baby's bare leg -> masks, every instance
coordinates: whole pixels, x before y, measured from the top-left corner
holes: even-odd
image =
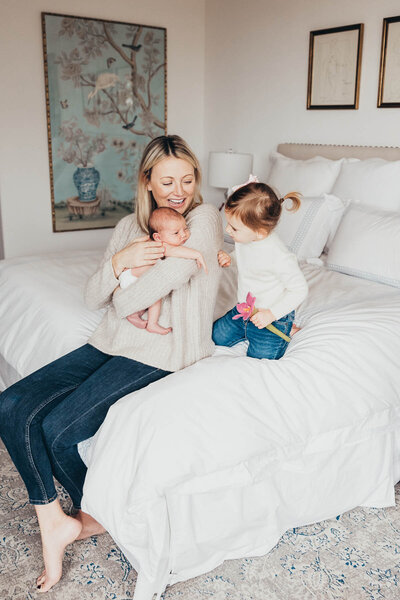
[[[126,317],[129,322],[138,328],[145,329],[147,325],[147,321],[141,318],[145,311],[146,310],[141,310]]]
[[[144,329],[147,325],[147,321],[140,319],[146,310],[142,310],[127,316],[127,320],[132,324],[138,328]],[[130,271],[133,276],[138,277],[145,273],[145,272],[151,268],[151,266],[144,266],[142,267],[131,268]]]
[[[165,335],[172,331],[172,327],[166,328],[159,325],[158,322],[161,310],[161,299],[148,308],[148,312],[147,331],[151,333],[156,333],[161,335]]]

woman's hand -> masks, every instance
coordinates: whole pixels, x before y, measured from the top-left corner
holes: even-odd
[[[158,260],[164,256],[165,249],[162,243],[150,240],[149,236],[144,236],[135,240],[123,249],[115,254],[112,258],[112,265],[116,279],[120,275],[125,268],[131,268],[154,265]]]
[[[229,267],[231,263],[231,258],[229,254],[222,250],[220,250],[217,256],[219,265],[222,267]]]

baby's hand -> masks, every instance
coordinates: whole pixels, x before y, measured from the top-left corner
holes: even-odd
[[[250,319],[255,326],[260,329],[264,328],[271,323],[276,320],[273,314],[270,309],[259,309]]]
[[[230,255],[226,252],[222,250],[220,250],[217,256],[219,265],[224,268],[229,267],[231,263],[231,259]]]
[[[206,274],[207,273],[208,273],[207,267],[204,259],[201,253],[199,251],[197,258],[196,257],[196,262],[199,268],[203,268]]]

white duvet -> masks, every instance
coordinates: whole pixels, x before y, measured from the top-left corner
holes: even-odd
[[[304,268],[311,292],[299,310],[297,322],[303,326],[280,361],[254,360],[242,355],[243,347],[225,351],[218,349],[215,355],[121,399],[110,410],[88,453],[89,469],[85,484],[83,507],[105,526],[139,573],[134,600],[148,600],[167,585],[208,571],[226,559],[264,554],[273,547],[285,530],[336,515],[357,505],[384,506],[394,505],[393,483],[399,479],[400,373],[400,290],[333,272],[308,264]]]
[[[299,309],[296,321],[304,328],[294,337],[284,358],[276,363],[245,358],[243,345],[230,350],[217,349],[216,355],[122,399],[113,407],[88,452],[90,464],[85,488],[84,507],[104,524],[139,573],[134,600],[150,600],[154,591],[162,591],[165,585],[203,573],[226,559],[267,553],[287,528],[321,520],[358,505],[385,506],[394,504],[393,483],[399,479],[400,365],[400,290],[326,270],[316,265],[303,266],[310,286],[310,295]],[[4,364],[19,378],[86,342],[103,313],[86,310],[82,295],[86,280],[99,262],[101,251],[75,251],[60,255],[20,258],[0,262],[0,353]],[[235,288],[226,271],[215,316],[231,304]]]

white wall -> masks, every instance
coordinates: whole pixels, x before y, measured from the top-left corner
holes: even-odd
[[[111,229],[57,233],[52,233],[52,227],[42,46],[41,11],[162,26],[167,28],[168,132],[182,135],[199,155],[203,155],[204,117],[204,41],[205,7],[203,0],[87,0],[83,3],[79,0],[0,0],[0,79],[1,83],[0,106],[0,190],[5,258],[9,257],[77,248],[96,248],[104,246],[110,235]]]
[[[237,151],[254,153],[254,172],[264,178],[268,173],[268,154],[281,142],[304,142],[363,145],[400,145],[400,109],[376,109],[382,26],[382,18],[400,15],[400,4],[399,0],[271,0],[206,0],[206,53],[205,148],[209,150],[226,150],[230,147]],[[364,22],[364,45],[362,58],[359,110],[306,110],[309,31]],[[222,194],[214,189],[205,189],[207,197],[218,203]]]
[[[376,109],[382,23],[383,18],[400,14],[399,0],[243,0],[116,0],[112,3],[101,0],[86,0],[84,5],[78,0],[0,0],[0,82],[0,193],[5,257],[75,248],[95,248],[105,245],[111,230],[52,233],[40,12],[47,11],[162,26],[167,27],[168,47],[168,132],[180,134],[188,140],[204,165],[210,150],[234,149],[255,154],[254,171],[263,178],[268,174],[268,154],[282,141],[353,144],[400,145],[399,126],[400,109]],[[316,29],[358,23],[365,24],[359,110],[306,111],[309,31]],[[204,185],[205,199],[220,203],[222,193]]]

